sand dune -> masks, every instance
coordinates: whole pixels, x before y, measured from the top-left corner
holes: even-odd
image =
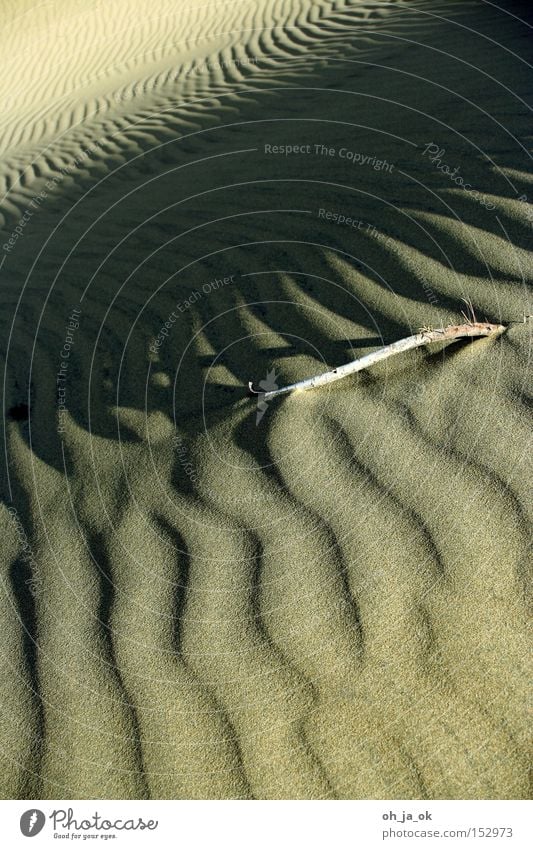
[[[4,444],[1,485],[3,649],[0,653],[0,797],[6,798],[527,798],[528,564],[531,494],[528,366],[531,350],[530,304],[532,209],[525,2],[506,10],[484,3],[251,0],[227,2],[17,2],[2,4],[2,122],[0,128],[0,255]],[[316,392],[273,400],[260,421],[244,387],[274,371],[279,385],[310,376],[424,327],[459,321],[466,297],[481,317],[511,325],[503,337],[413,352]]]

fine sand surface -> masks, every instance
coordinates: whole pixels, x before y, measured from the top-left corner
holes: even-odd
[[[0,5],[0,271],[4,438],[1,485],[0,795],[4,798],[525,798],[528,794],[528,515],[532,505],[527,386],[532,324],[527,322],[533,227],[528,3],[338,0],[142,0],[4,0]],[[278,385],[310,376],[415,332],[461,320],[466,298],[481,319],[513,324],[502,337],[414,351],[320,390],[273,400],[261,417],[244,388],[274,370]]]

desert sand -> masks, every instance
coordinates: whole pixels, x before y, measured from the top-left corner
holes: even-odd
[[[273,0],[4,1],[1,5],[0,250],[0,323],[4,413],[1,489],[0,797],[4,798],[349,799],[527,798],[528,794],[528,544],[531,515],[529,395],[531,246],[533,229],[528,4],[486,2]],[[406,353],[323,389],[273,399],[262,411],[245,393],[248,380],[279,386],[319,373],[425,328],[462,321],[466,298],[480,319],[509,325],[502,337],[441,345]]]

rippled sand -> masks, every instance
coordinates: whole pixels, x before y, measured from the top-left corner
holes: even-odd
[[[527,3],[512,4],[512,13],[481,3],[252,0],[228,2],[9,2],[1,10],[0,249],[2,364],[5,416],[1,493],[0,795],[4,798],[523,798],[527,796],[527,581],[531,496],[527,403],[531,261],[533,181],[529,153]],[[411,352],[328,388],[272,401],[261,417],[244,390],[249,379],[294,382],[429,326],[459,321],[469,299],[480,318],[513,323],[501,338]]]

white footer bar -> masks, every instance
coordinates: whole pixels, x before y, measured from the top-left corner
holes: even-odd
[[[305,801],[81,801],[48,800],[29,801],[0,801],[3,845],[7,847],[30,846],[35,848],[77,844],[81,846],[148,847],[164,846],[227,849],[331,849],[373,849],[377,847],[472,847],[523,849],[533,845],[531,830],[527,823],[533,820],[530,802],[522,801]]]

